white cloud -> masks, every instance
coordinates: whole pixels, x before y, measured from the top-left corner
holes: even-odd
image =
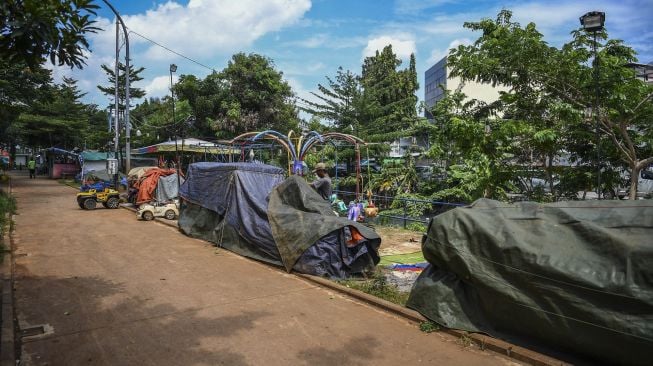
[[[168,74],[163,76],[157,76],[150,80],[148,84],[143,87],[146,93],[148,98],[153,97],[162,97],[170,94],[170,78]],[[173,84],[177,82],[179,78],[177,75],[173,75]]]
[[[425,10],[442,6],[447,4],[460,2],[456,0],[395,0],[395,10],[398,14],[409,15],[419,14]]]
[[[287,45],[300,47],[307,48],[316,48],[324,45],[328,38],[328,34],[317,34],[306,39],[298,41],[288,42]]]
[[[241,50],[265,34],[279,30],[298,21],[311,7],[310,0],[271,0],[267,1],[247,0],[191,0],[186,7],[170,1],[142,14],[132,15],[123,17],[128,28],[169,47],[179,52],[199,57]],[[132,36],[133,44],[146,44],[149,48],[146,53],[147,57],[156,60],[165,58],[169,53],[137,36]]]
[[[375,55],[376,51],[380,51],[388,45],[392,45],[393,52],[401,59],[405,60],[409,59],[411,53],[416,53],[416,44],[412,35],[406,34],[397,34],[392,36],[386,35],[379,36],[368,40],[367,44],[362,54],[363,58],[373,56]]]
[[[428,60],[428,64],[432,64],[439,61],[444,57],[448,55],[450,49],[458,47],[460,45],[468,45],[474,42],[469,39],[463,38],[461,39],[456,39],[449,44],[447,48],[443,50],[441,49],[436,49],[432,50],[430,56]]]
[[[131,59],[132,64],[146,68],[142,76],[146,79],[136,84],[146,85],[147,97],[165,95],[168,88],[158,75],[166,71],[169,63],[183,63],[178,56],[144,39],[132,32],[136,32],[189,57],[199,61],[212,59],[218,61],[202,62],[218,69],[222,61],[221,56],[245,50],[261,37],[298,22],[311,7],[311,0],[269,0],[262,2],[255,0],[191,0],[186,6],[173,1],[168,1],[140,14],[121,14],[129,31]],[[73,76],[89,95],[85,98],[85,102],[92,102],[102,106],[108,101],[96,91],[95,85],[107,83],[107,78],[100,68],[100,64],[107,64],[113,68],[115,56],[115,24],[112,19],[96,18],[96,26],[103,30],[88,36],[92,53],[88,55],[87,64],[83,70],[54,67],[55,80],[59,81],[62,76]],[[210,72],[187,62],[182,73],[198,74]],[[124,45],[121,40],[121,61],[124,62],[125,52]]]

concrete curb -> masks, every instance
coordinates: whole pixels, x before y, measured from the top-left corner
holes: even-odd
[[[0,265],[0,271],[2,275],[2,286],[1,299],[2,303],[0,313],[0,366],[16,365],[14,321],[13,294],[13,280],[12,271],[13,263],[11,235],[10,231],[11,223],[9,223],[7,230],[3,232],[2,243],[6,246],[4,252],[4,257]],[[8,193],[11,194],[11,177],[7,183]]]

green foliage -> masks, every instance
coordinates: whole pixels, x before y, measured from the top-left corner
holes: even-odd
[[[315,102],[304,99],[301,100],[305,105],[301,109],[334,125],[335,129],[341,132],[350,133],[359,129],[363,117],[363,95],[358,76],[348,70],[339,67],[336,73],[335,80],[327,76],[327,85],[318,84],[319,93],[311,92],[320,102]]]
[[[363,97],[366,101],[366,117],[358,134],[365,137],[409,129],[417,119],[417,99],[415,93],[419,87],[417,80],[414,55],[411,55],[409,67],[403,70],[396,70],[402,64],[393,51],[392,46],[388,44],[381,52],[377,51],[375,55],[364,59],[360,81],[363,88]]]
[[[510,120],[525,128],[512,132],[512,140],[522,148],[512,151],[514,164],[543,166],[549,188],[554,185],[552,160],[561,150],[571,154],[571,159],[583,165],[593,165],[597,147],[593,132],[597,123],[603,140],[599,142],[603,160],[614,166],[621,165],[635,177],[641,169],[653,163],[653,149],[651,145],[653,126],[650,122],[653,112],[653,86],[635,77],[634,70],[624,66],[636,61],[634,50],[619,40],[609,40],[605,31],[597,33],[596,42],[593,34],[578,30],[572,32],[572,40],[559,48],[549,46],[532,22],[524,27],[512,20],[512,12],[503,9],[496,18],[466,23],[464,27],[482,33],[472,45],[461,45],[450,53],[448,60],[453,76],[459,76],[465,81],[470,80],[504,86],[508,89],[495,104],[474,107],[473,114],[501,113],[504,120]],[[592,65],[594,47],[598,48],[599,73]],[[576,182],[585,185],[586,179],[567,179],[567,185]],[[464,135],[454,137],[464,145],[469,137]],[[593,115],[588,118],[584,113],[591,108]],[[600,91],[597,101],[595,93],[598,87]],[[587,186],[575,186],[576,191]],[[594,105],[598,102],[598,115]],[[634,196],[634,184],[630,192]],[[440,151],[447,151],[439,145]]]
[[[19,116],[12,127],[18,132],[14,135],[28,145],[37,146],[57,146],[71,149],[82,144],[82,133],[88,121],[88,114],[85,106],[80,100],[84,94],[79,91],[76,80],[65,78],[61,85],[49,85],[41,89],[41,98],[31,103]]]
[[[15,213],[16,205],[15,198],[11,196],[4,191],[0,189],[0,240],[1,240],[5,229],[9,223],[12,214]],[[6,216],[9,215],[9,217]]]
[[[25,132],[16,122],[21,113],[28,110],[33,103],[39,102],[48,98],[52,80],[50,71],[42,67],[37,66],[30,69],[25,63],[17,62],[9,62],[0,58],[0,98],[0,142],[8,143],[9,146],[15,146],[15,144]]]
[[[394,285],[388,283],[383,273],[379,268],[369,279],[361,280],[349,280],[339,281],[339,283],[347,287],[364,292],[390,302],[400,305],[405,306],[409,296],[409,292],[402,292]]]
[[[145,91],[139,88],[135,88],[133,84],[144,79],[139,75],[146,69],[143,67],[135,68],[134,64],[130,64],[129,69],[129,76],[130,86],[129,90],[130,94],[130,99],[139,99],[145,97]],[[101,67],[107,76],[108,80],[107,86],[98,85],[97,88],[112,101],[109,107],[115,106],[115,70],[103,63]],[[125,89],[126,73],[126,65],[119,61],[118,66],[119,70],[118,83],[118,107],[121,112],[125,110],[126,87]]]
[[[410,222],[412,223],[408,223],[406,227],[407,230],[412,231],[423,233],[426,231],[426,227],[425,224],[417,222]]]
[[[64,65],[81,68],[85,63],[84,50],[88,50],[89,44],[86,38],[90,33],[94,33],[100,29],[94,26],[95,21],[90,19],[90,15],[96,15],[95,10],[99,7],[91,0],[3,0],[0,4],[0,17],[1,21],[0,29],[0,59],[13,63],[25,63],[32,68],[39,68],[45,58],[49,58],[52,64]]]
[[[183,75],[174,87],[175,93],[180,99],[188,101],[197,120],[196,128],[201,135],[213,134],[219,137],[228,138],[247,132],[273,129],[284,133],[292,129],[296,129],[298,121],[297,112],[292,101],[293,93],[289,85],[283,78],[283,74],[275,69],[272,60],[261,55],[239,53],[234,55],[224,70],[218,73],[214,72],[202,80],[193,76]]]
[[[420,329],[422,332],[429,333],[435,332],[440,330],[441,328],[437,323],[430,321],[420,322]]]
[[[418,194],[400,193],[394,197],[390,208],[395,212],[403,215],[405,207],[407,216],[412,217],[418,217],[422,216],[426,212],[430,210],[432,206],[430,202],[418,202],[421,201],[428,200],[427,198],[422,196]],[[384,211],[384,213],[388,213],[388,211]]]

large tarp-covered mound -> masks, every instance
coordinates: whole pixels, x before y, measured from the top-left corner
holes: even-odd
[[[142,175],[134,184],[134,188],[138,189],[138,193],[136,199],[136,204],[140,205],[141,204],[156,200],[160,202],[164,202],[178,197],[178,185],[184,181],[183,177],[179,178],[180,182],[177,182],[177,173],[176,169],[171,169],[153,168],[145,171]]]
[[[651,351],[653,347],[653,201],[610,201],[506,204],[489,200],[480,200],[468,207],[455,209],[433,219],[422,242],[423,254],[430,264],[413,286],[407,305],[434,321],[447,327],[485,333],[514,340],[523,339],[560,350],[566,350],[616,364],[651,364]]]
[[[284,267],[289,271],[293,270],[303,273],[340,278],[372,269],[379,262],[378,249],[381,240],[374,231],[362,225],[335,216],[327,203],[301,177],[291,177],[284,181],[284,171],[279,168],[262,164],[240,163],[196,163],[189,166],[186,184],[181,186],[180,195],[187,202],[182,207],[179,222],[180,229],[188,235],[204,239],[242,255]]]

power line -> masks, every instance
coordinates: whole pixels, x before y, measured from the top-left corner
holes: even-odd
[[[205,65],[180,53],[169,48],[133,30],[130,30],[129,33],[132,33],[168,51],[186,59],[215,73],[215,69]]]

